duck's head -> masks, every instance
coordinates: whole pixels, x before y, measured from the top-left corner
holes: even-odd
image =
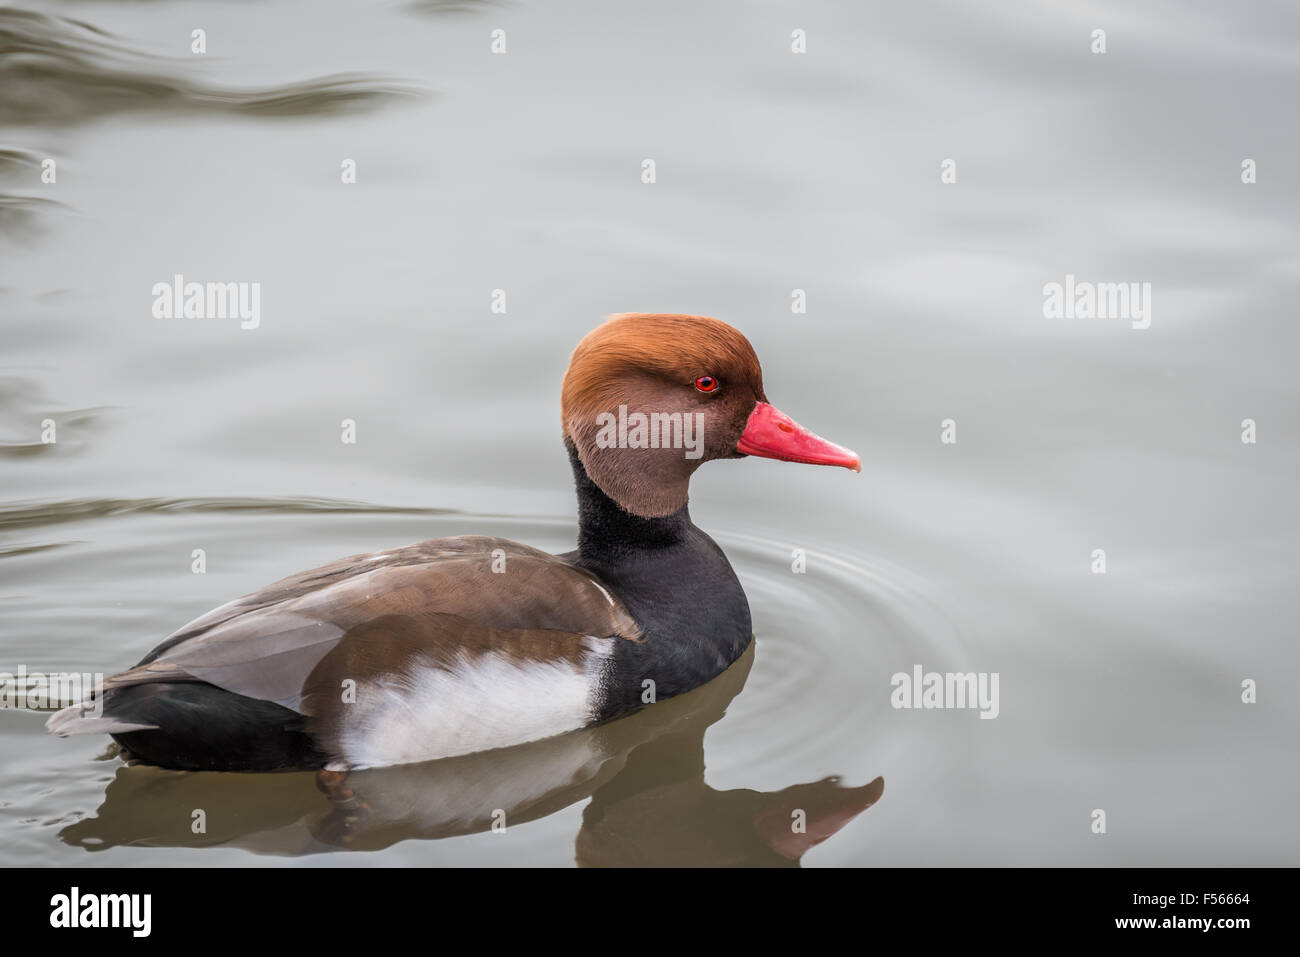
[[[820,438],[768,403],[763,387],[760,363],[747,339],[730,325],[709,317],[662,314],[617,314],[588,334],[575,349],[563,382],[562,415],[566,439],[573,445],[588,475],[604,493],[630,513],[648,518],[669,515],[686,504],[690,476],[704,461],[750,455],[810,464],[838,465],[860,472],[860,459],[855,452]]]

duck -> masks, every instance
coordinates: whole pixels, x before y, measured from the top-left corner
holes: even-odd
[[[611,721],[709,683],[740,658],[754,639],[748,599],[722,548],[690,520],[689,478],[705,461],[754,457],[862,471],[859,455],[806,429],[766,400],[759,361],[748,339],[729,323],[703,315],[631,313],[612,316],[583,337],[573,352],[561,386],[561,427],[577,495],[577,548],[557,555],[502,538],[480,535],[447,537],[350,557],[282,579],[192,620],[157,645],[135,666],[102,680],[83,701],[53,713],[45,727],[57,736],[108,733],[133,762],[186,771],[354,770],[421,763],[537,741]]]

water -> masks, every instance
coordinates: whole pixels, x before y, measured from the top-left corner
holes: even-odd
[[[119,671],[192,616],[282,576],[345,555],[456,533],[501,534],[558,552],[573,546],[572,491],[558,426],[558,384],[571,348],[605,313],[686,310],[731,320],[755,343],[771,400],[809,427],[863,454],[863,475],[750,460],[707,465],[692,483],[692,516],[726,548],[751,599],[757,642],[743,661],[708,688],[607,727],[501,753],[352,776],[361,809],[332,805],[310,775],[196,775],[125,766],[103,739],[52,739],[34,711],[1,710],[0,860],[14,864],[566,864],[577,863],[926,864],[1297,864],[1299,672],[1288,605],[1296,579],[1298,203],[1293,167],[1300,16],[1289,4],[906,4],[657,4],[186,2],[0,6],[0,669]],[[153,318],[151,288],[179,273],[193,279],[262,282],[262,323]],[[890,678],[914,667],[1000,674],[1000,714],[892,709]],[[1042,286],[1065,278],[1153,284],[1151,328],[1116,319],[1044,319]],[[789,835],[793,809],[807,812],[807,840]],[[1095,27],[1109,32],[1105,56],[1087,50]],[[793,28],[807,30],[808,54],[790,54]],[[207,30],[207,55],[189,53],[194,28]],[[1258,184],[1239,182],[1245,157],[1258,162]],[[939,184],[940,161],[952,157],[958,183]],[[507,55],[488,53],[495,28],[506,30]],[[807,291],[808,313],[791,314],[791,290]],[[339,183],[343,159],[357,161],[357,184]],[[57,160],[57,184],[39,182],[44,158]],[[490,312],[492,290],[507,290],[507,314]],[[341,420],[357,422],[358,443],[340,442]],[[657,183],[640,183],[643,159],[657,161]],[[939,442],[945,418],[956,420],[957,444]],[[1258,681],[1258,704],[1241,703],[1246,678]],[[207,574],[190,572],[195,548],[207,551]],[[1257,421],[1258,442],[1241,443],[1244,418]]]

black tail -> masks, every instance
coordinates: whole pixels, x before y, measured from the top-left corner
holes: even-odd
[[[105,712],[117,720],[154,727],[112,734],[113,738],[139,760],[168,768],[191,770],[258,771],[322,767],[328,757],[317,750],[305,728],[305,717],[275,703],[239,695],[204,683],[143,683],[111,691],[105,701]]]

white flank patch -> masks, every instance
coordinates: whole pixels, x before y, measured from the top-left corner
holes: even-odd
[[[344,704],[344,724],[339,743],[344,764],[353,769],[408,764],[511,746],[568,732],[589,725],[599,709],[602,677],[616,640],[587,637],[583,639],[586,653],[577,665],[566,661],[520,662],[494,654],[462,659],[451,669],[422,664],[401,675],[390,675],[358,686],[355,704]]]

